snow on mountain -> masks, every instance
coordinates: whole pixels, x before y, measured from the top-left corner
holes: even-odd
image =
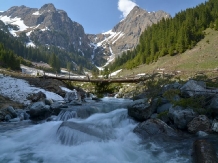
[[[24,24],[24,21],[17,17],[13,18],[6,16],[0,16],[0,20],[4,22],[5,25],[10,25],[8,24],[14,25],[18,27],[18,30],[10,29],[10,33],[14,36],[17,36],[16,32],[17,34],[17,32],[21,32],[26,30],[31,27],[29,27]]]

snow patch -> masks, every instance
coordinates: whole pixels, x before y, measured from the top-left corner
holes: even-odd
[[[84,55],[83,50],[82,52],[79,48],[78,51],[79,52],[80,51],[84,57]]]
[[[37,15],[35,16],[40,15],[42,15],[38,12],[40,11],[37,11],[32,14],[33,15]]]
[[[27,43],[26,46],[29,47],[36,47],[36,45],[31,41]]]
[[[110,74],[110,76],[115,76],[123,70],[121,69],[119,70],[118,70]]]
[[[139,74],[135,75],[137,76],[145,76],[147,74],[145,73],[141,73]]]
[[[32,32],[33,31],[30,31],[26,33],[27,34],[25,35],[29,37]]]
[[[66,92],[73,92],[73,91],[65,87],[62,87],[60,86],[61,89]]]
[[[40,88],[30,86],[28,82],[24,80],[20,79],[13,78],[8,76],[5,76],[1,75],[0,78],[0,84],[1,82],[0,89],[0,94],[9,98],[14,101],[16,101],[26,105],[30,104],[30,102],[31,101],[27,100],[28,95],[33,93],[37,93],[40,91],[44,93],[48,99],[51,99],[55,101],[63,101],[64,99],[60,96],[52,92],[50,92]]]
[[[41,31],[51,30],[47,27],[43,28],[45,29],[41,29]]]
[[[120,32],[117,34],[119,36],[116,38],[117,39],[113,41],[112,44],[113,44],[118,40],[125,35],[124,33]]]
[[[17,25],[19,29],[18,31],[24,31],[29,28],[29,27],[25,25],[23,20],[20,20],[22,19],[17,17],[13,18],[6,16],[0,16],[0,20],[2,20],[5,24],[6,25],[10,24],[15,25]]]

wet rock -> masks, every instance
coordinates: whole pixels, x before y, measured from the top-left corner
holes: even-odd
[[[194,157],[194,162],[197,163],[217,163],[218,161],[216,154],[216,152],[212,144],[206,140],[200,139],[198,140],[197,140],[193,143]]]
[[[139,135],[144,139],[146,139],[150,137],[159,136],[175,137],[178,136],[177,132],[169,126],[164,122],[158,119],[149,119],[141,123],[137,126],[136,127],[133,131]]]
[[[80,100],[81,102],[81,97],[75,89],[71,92],[66,92],[65,97],[66,98],[64,98],[66,102],[68,102]]]
[[[185,95],[187,95],[191,97],[198,94],[202,94],[202,91],[205,91],[206,87],[206,86],[205,82],[201,81],[189,80],[188,82],[183,85],[180,89],[182,94]]]
[[[51,115],[50,106],[44,104],[44,102],[35,102],[37,103],[33,103],[30,107],[29,105],[29,110],[27,112],[29,113],[30,117],[30,119],[39,120],[43,120],[47,118]]]
[[[83,106],[81,107],[76,110],[77,114],[78,117],[81,118],[86,118],[95,113],[98,113],[99,112],[98,108],[91,106]]]
[[[5,109],[11,114],[13,118],[16,118],[17,117],[17,113],[16,112],[12,106],[10,106]]]
[[[110,127],[108,127],[93,125],[94,124],[79,123],[67,121],[68,122],[63,122],[58,129],[57,133],[57,137],[58,137],[62,144],[69,145],[75,145],[80,144],[84,142],[91,141],[98,141],[107,140],[115,137],[112,134]]]
[[[194,134],[198,132],[199,131],[209,132],[211,131],[210,127],[211,128],[210,120],[204,115],[199,115],[199,116],[194,118],[191,122],[188,123],[187,128],[188,126],[188,130],[190,133],[194,133]]]
[[[203,131],[199,131],[196,133],[199,137],[204,137],[209,135],[205,132]]]
[[[68,108],[68,106],[66,105],[62,105],[64,104],[57,102],[55,102],[50,105],[50,110],[51,110],[53,115],[58,115],[61,111],[63,108]]]
[[[21,109],[18,109],[16,110],[17,114],[18,118],[19,117],[21,121],[24,120],[28,120],[30,116],[30,115],[26,113],[26,111]]]
[[[75,106],[80,105],[82,105],[82,102],[78,101],[71,101],[70,104],[71,105]]]
[[[12,118],[14,119],[10,119],[9,122],[19,122],[20,120],[20,118]]]
[[[184,108],[179,106],[174,106],[176,107],[171,107],[168,114],[169,118],[173,121],[177,128],[181,129],[185,129],[187,128],[187,124],[191,121],[197,116],[198,116],[197,113],[195,113],[192,109],[188,108]]]
[[[218,121],[216,120],[214,120],[212,124],[212,131],[217,132],[218,132]]]
[[[8,121],[13,118],[8,114],[6,115],[5,114],[4,120],[6,121]]]
[[[45,102],[46,105],[50,105],[54,102],[53,101],[52,99],[47,99],[46,97]]]
[[[44,101],[46,99],[46,95],[42,92],[40,90],[40,92],[32,94],[31,95],[27,97],[27,99],[32,101],[33,102]]]
[[[132,117],[138,121],[139,121],[143,122],[142,121],[146,120],[151,117],[151,115],[155,112],[155,108],[156,109],[154,105],[156,104],[154,101],[153,106],[151,103],[151,105],[144,101],[146,100],[142,99],[139,100],[134,101],[131,105],[128,106],[128,115]]]

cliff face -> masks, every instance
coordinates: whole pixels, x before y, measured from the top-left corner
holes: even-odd
[[[88,35],[89,39],[98,47],[101,48],[104,52],[104,56],[115,56],[120,54],[124,51],[134,48],[138,44],[140,36],[144,30],[148,27],[164,18],[170,18],[169,14],[163,11],[152,12],[148,12],[136,6],[132,10],[125,19],[118,23],[112,30],[105,33],[94,35]],[[99,58],[99,52],[95,54],[95,58]]]

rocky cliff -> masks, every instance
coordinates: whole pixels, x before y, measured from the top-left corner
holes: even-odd
[[[9,25],[9,30],[12,35],[16,37],[26,37],[25,39],[28,46],[46,45],[48,46],[52,45],[68,51],[75,51],[80,52],[80,54],[87,57],[91,59],[92,49],[89,44],[89,40],[86,34],[85,34],[83,26],[76,22],[70,19],[65,11],[56,9],[53,4],[45,4],[39,9],[31,8],[24,6],[16,7],[18,6],[12,7],[8,10],[0,14],[0,19],[6,24],[4,25]]]
[[[103,52],[105,56],[114,56],[109,59],[112,59],[117,55],[121,54],[124,51],[134,48],[138,44],[139,40],[139,38],[142,33],[147,27],[153,25],[151,24],[156,23],[162,19],[170,18],[171,16],[167,13],[163,11],[151,12],[147,12],[147,11],[140,8],[141,7],[135,6],[125,19],[121,21],[111,30],[107,32],[101,34],[93,35],[88,35],[89,39],[96,45],[96,49],[98,49],[97,54],[96,52],[94,57],[99,58],[100,53],[98,48],[100,48],[105,52]]]

